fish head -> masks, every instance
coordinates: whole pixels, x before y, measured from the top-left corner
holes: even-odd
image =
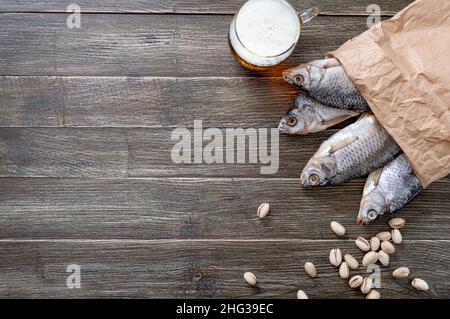
[[[330,158],[322,158],[318,159],[312,158],[305,167],[302,172],[300,179],[301,186],[305,188],[321,186],[329,184],[330,180],[329,177],[335,175],[335,162]]]
[[[281,120],[278,127],[280,132],[293,135],[305,135],[309,133],[316,132],[318,124],[311,99],[304,95],[299,95],[296,100],[294,107],[289,110]]]
[[[308,64],[302,64],[298,66],[284,71],[282,75],[283,75],[283,79],[289,83],[290,84],[299,88],[303,88],[307,90],[309,88],[310,76],[310,65]]]
[[[295,135],[302,135],[307,134],[305,127],[305,123],[303,119],[303,115],[301,111],[294,107],[287,112],[280,121],[278,128],[280,132],[287,134]]]
[[[373,191],[367,195],[361,200],[360,209],[357,219],[357,224],[361,225],[365,224],[366,225],[371,223],[386,213],[388,209],[388,206],[384,197],[377,191]]]
[[[319,82],[320,82],[322,78],[324,73],[324,69],[320,66],[313,63],[305,63],[307,64],[302,64],[294,68],[288,69],[283,72],[283,79],[293,86],[304,89],[305,91],[309,91],[313,87]]]

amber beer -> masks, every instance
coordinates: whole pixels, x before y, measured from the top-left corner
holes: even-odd
[[[310,20],[319,14],[319,10],[317,7],[310,9],[299,16],[295,9],[286,0],[249,0],[244,4],[236,15],[231,23],[229,31],[229,40],[231,49],[233,54],[242,66],[252,70],[263,70],[279,64],[288,58],[294,50],[299,38],[302,24]]]

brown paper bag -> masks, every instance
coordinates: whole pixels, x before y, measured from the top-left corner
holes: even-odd
[[[450,0],[418,0],[401,11],[391,19],[378,24],[359,36],[349,41],[337,50],[329,54],[339,60],[366,100],[377,118],[401,147],[411,162],[418,177],[424,187],[450,174]]]

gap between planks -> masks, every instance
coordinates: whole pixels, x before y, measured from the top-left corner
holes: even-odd
[[[37,75],[29,74],[24,75],[22,74],[8,74],[6,75],[0,75],[0,78],[19,77],[34,77],[47,79],[51,79],[68,78],[66,79],[75,78],[77,79],[82,78],[90,78],[109,79],[107,78],[116,79],[125,79],[134,78],[138,79],[159,80],[157,79],[166,80],[175,80],[179,79],[188,80],[190,79],[195,80],[201,79],[216,80],[222,80],[245,79],[258,79],[279,80],[283,78],[280,76],[255,75],[253,76],[244,75],[240,76],[157,76],[135,75],[68,75],[60,74],[62,75],[54,74],[49,75],[35,74]]]
[[[325,242],[323,243],[332,242],[352,242],[356,239],[345,238],[327,239],[150,239],[75,239],[16,239],[13,238],[9,239],[0,239],[0,244],[3,243],[99,243],[112,244],[116,243],[141,244],[148,244],[193,243],[215,242],[222,243],[244,243],[242,242],[249,243],[272,242],[281,243],[285,242],[290,243],[316,243]],[[416,240],[403,240],[403,243],[450,243],[450,240],[444,239],[420,239]]]
[[[268,176],[262,177],[254,176],[256,177],[237,177],[229,176],[231,177],[224,176],[212,177],[203,175],[195,176],[184,176],[179,175],[175,176],[163,176],[141,177],[136,177],[132,176],[126,177],[114,177],[116,176],[108,177],[63,177],[35,176],[0,176],[0,179],[35,179],[62,180],[66,180],[95,181],[102,180],[106,181],[111,180],[124,180],[129,181],[138,180],[161,181],[159,180],[171,181],[169,180],[178,181],[197,181],[201,180],[216,181],[237,181],[260,180],[268,180],[291,181],[295,181],[299,180],[299,177],[294,177],[290,178],[284,177],[275,177],[277,176],[269,177]],[[366,180],[366,178],[362,177],[353,179],[353,181],[359,180]]]
[[[179,16],[226,16],[231,17],[235,15],[235,13],[231,13],[197,12],[175,12],[171,11],[149,12],[142,11],[137,12],[127,11],[120,12],[108,11],[82,11],[82,14],[91,15],[136,15],[134,16],[143,15],[156,15]],[[58,11],[0,11],[0,14],[56,14],[69,15],[73,12]],[[372,14],[366,13],[351,13],[347,14],[327,12],[320,12],[320,16],[335,17],[337,18],[342,17],[368,17]],[[379,15],[382,18],[389,18],[394,16],[394,13],[383,13]]]
[[[111,180],[124,180],[131,181],[135,180],[150,181],[166,180],[181,181],[197,181],[201,180],[216,181],[236,181],[259,180],[267,180],[290,181],[298,181],[300,177],[294,177],[290,178],[286,177],[280,177],[269,175],[262,177],[257,176],[253,177],[242,177],[226,176],[188,175],[184,176],[179,174],[176,176],[169,176],[163,175],[159,176],[143,177],[130,176],[124,177],[119,176],[103,177],[102,176],[96,177],[84,177],[66,176],[62,177],[48,176],[0,176],[0,179],[13,179],[17,180],[22,179],[36,179],[59,180],[76,180],[91,181],[102,180],[106,181]],[[364,181],[368,178],[364,177],[355,178],[351,181],[355,181],[359,180]],[[439,180],[442,181],[450,179],[450,175]]]
[[[75,31],[68,29],[62,15],[46,14],[8,14],[4,13],[4,29],[0,39],[6,44],[1,49],[9,55],[2,58],[5,65],[3,74],[19,74],[28,75],[32,73],[44,75],[53,74],[93,74],[112,75],[119,74],[188,75],[249,74],[239,66],[229,52],[227,35],[230,21],[230,16],[190,15],[134,15],[130,25],[130,17],[125,14],[86,16],[85,27]],[[296,50],[287,66],[294,66],[308,60],[323,56],[325,52],[334,50],[350,38],[368,29],[364,17],[344,17],[338,18],[322,16],[303,33],[303,46],[306,50]],[[208,50],[204,50],[204,40],[212,38],[218,41],[209,41]],[[281,67],[272,69],[272,74],[279,71]],[[18,40],[17,33],[23,35]],[[42,28],[38,33],[35,28]]]
[[[133,0],[122,2],[108,0],[102,1],[80,0],[76,2],[82,9],[82,12],[90,13],[135,14],[165,14],[184,15],[188,14],[211,15],[234,15],[246,0],[239,0],[216,1],[206,0]],[[301,12],[312,6],[320,5],[323,15],[339,15],[343,16],[354,15],[360,15],[367,16],[371,14],[368,6],[373,3],[369,0],[360,0],[355,3],[355,1],[347,0],[334,1],[330,0],[306,0],[302,1],[290,1],[297,12]],[[55,1],[49,0],[38,2],[31,0],[24,0],[12,2],[5,0],[0,0],[0,12],[22,12],[65,13],[67,7],[72,1],[61,0]],[[394,1],[384,0],[380,0],[376,3],[380,6],[380,14],[390,16],[394,14],[412,2],[412,0],[398,0]]]

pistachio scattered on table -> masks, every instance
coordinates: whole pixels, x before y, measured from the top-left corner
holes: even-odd
[[[344,226],[343,226],[339,223],[335,221],[332,221],[330,224],[331,228],[336,235],[340,236],[344,236],[346,234],[346,230],[345,230]]]
[[[391,231],[392,241],[396,244],[401,244],[403,239],[402,240],[402,235],[399,229],[394,229]]]
[[[359,264],[358,260],[353,257],[352,255],[348,254],[347,253],[344,257],[345,263],[346,261],[348,265],[351,269],[355,270],[358,269],[359,265]]]
[[[366,295],[366,299],[381,299],[381,295],[377,290],[373,289]]]
[[[366,252],[370,250],[370,244],[367,240],[362,237],[358,237],[355,241],[356,246],[361,250]]]
[[[414,278],[412,282],[411,283],[414,288],[420,291],[425,291],[429,290],[429,287],[426,281],[423,280],[418,278]]]
[[[405,220],[402,218],[393,218],[388,221],[390,228],[396,229],[403,228],[405,224]]]
[[[257,217],[261,219],[266,217],[268,214],[270,210],[270,205],[267,203],[262,203],[257,210]]]
[[[363,277],[359,275],[355,275],[357,276],[353,276],[349,281],[349,286],[354,289],[357,288],[359,288],[363,282]]]
[[[341,264],[342,260],[342,254],[340,250],[341,249],[332,249],[330,252],[329,258],[330,262],[333,266],[337,267]]]
[[[315,278],[317,276],[317,272],[315,266],[312,262],[306,262],[304,266],[306,272],[311,278]]]
[[[342,279],[345,279],[349,278],[350,274],[350,270],[348,265],[345,261],[341,263],[339,270],[339,274]]]
[[[373,251],[371,251],[367,253],[366,254],[363,258],[362,262],[363,266],[367,267],[374,264],[378,261],[379,257],[378,253]]]
[[[298,290],[297,295],[297,299],[309,299],[309,298],[306,293],[302,290]]]
[[[407,278],[409,276],[410,272],[409,268],[405,267],[400,267],[393,271],[393,277],[396,278]]]
[[[251,286],[255,286],[257,282],[256,276],[252,273],[251,272],[248,272],[244,273],[244,278],[247,283]]]
[[[389,241],[384,241],[381,243],[381,247],[382,251],[383,251],[388,254],[392,254],[395,253],[395,248],[393,244]]]

